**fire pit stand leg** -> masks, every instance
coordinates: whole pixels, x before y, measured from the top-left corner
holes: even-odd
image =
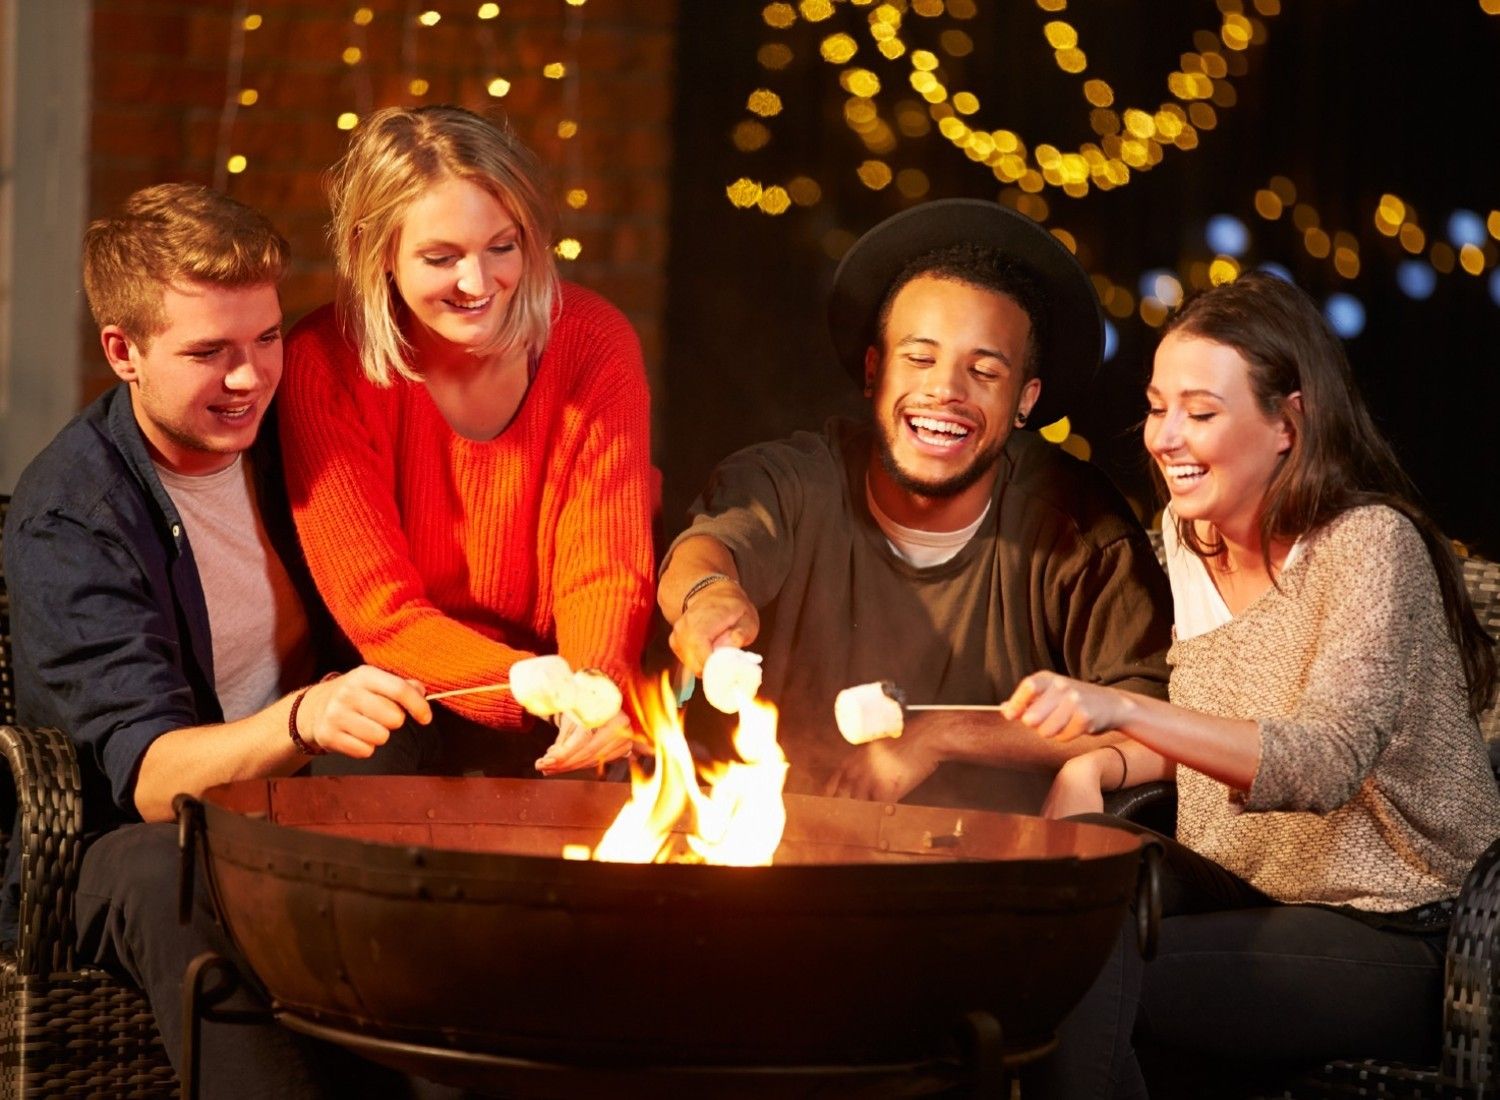
[[[201,1086],[200,1071],[201,1025],[205,1018],[216,1022],[257,1023],[273,1020],[271,1013],[248,1010],[216,1010],[217,1006],[239,989],[243,980],[237,967],[227,958],[214,952],[203,952],[190,962],[184,974],[182,1011],[183,1021],[182,1056],[183,1100],[199,1100]]]
[[[973,1096],[1009,1097],[1009,1075],[1005,1067],[1001,1024],[990,1012],[975,1011],[967,1014],[960,1025],[960,1036],[974,1088]]]

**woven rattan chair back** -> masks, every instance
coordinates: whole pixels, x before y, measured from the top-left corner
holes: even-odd
[[[98,968],[76,965],[73,955],[72,902],[81,850],[81,792],[73,745],[61,731],[22,729],[16,723],[8,593],[0,566],[0,752],[9,766],[0,772],[0,819],[8,830],[15,820],[18,828],[0,844],[0,858],[13,842],[20,846],[23,910],[14,950],[0,953],[0,1100],[27,1097],[175,1097],[180,1093],[145,997]],[[0,532],[10,498],[0,494]]]

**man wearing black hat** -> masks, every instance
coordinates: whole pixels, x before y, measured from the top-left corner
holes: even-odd
[[[833,419],[823,431],[748,448],[724,460],[692,509],[694,522],[669,548],[657,596],[677,655],[694,674],[718,645],[750,647],[764,656],[763,694],[781,707],[781,741],[792,765],[788,789],[1037,810],[1055,768],[1078,749],[1045,741],[987,712],[926,712],[908,719],[902,737],[851,748],[834,726],[833,699],[844,686],[892,680],[912,704],[998,704],[1029,673],[1043,668],[1164,698],[1171,609],[1167,585],[1137,520],[1101,472],[1018,427],[1055,420],[1078,398],[1098,366],[1103,327],[1092,283],[1070,253],[1040,225],[995,203],[949,199],[912,208],[882,223],[854,244],[836,272],[828,316],[840,361],[872,400],[872,424]]]

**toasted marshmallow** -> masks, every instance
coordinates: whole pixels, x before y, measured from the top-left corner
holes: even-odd
[[[901,736],[904,726],[903,697],[895,684],[888,680],[863,684],[844,689],[837,695],[834,708],[837,726],[844,738],[852,744],[864,744],[880,738],[892,738]]]
[[[595,669],[584,669],[572,674],[571,681],[571,693],[567,706],[563,708],[587,728],[593,729],[603,725],[621,711],[622,695],[617,685],[602,671]]]
[[[744,705],[755,698],[762,684],[762,655],[727,646],[714,649],[705,662],[702,680],[705,699],[715,708],[724,713],[738,713]]]
[[[573,695],[573,671],[567,660],[558,655],[544,655],[520,660],[511,665],[509,678],[512,695],[525,710],[538,717],[550,718],[570,708]]]

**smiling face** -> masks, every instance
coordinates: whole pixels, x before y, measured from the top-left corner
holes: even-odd
[[[174,471],[191,477],[211,473],[229,466],[236,455],[251,446],[282,374],[281,310],[276,285],[226,287],[198,282],[167,287],[162,300],[165,327],[150,338],[148,348],[113,324],[102,329],[100,338],[113,371],[131,386],[132,408],[155,459]]]
[[[1250,365],[1236,349],[1180,330],[1170,333],[1159,345],[1147,394],[1150,407],[1144,430],[1144,441],[1169,490],[1173,512],[1181,519],[1210,524],[1227,538],[1246,545],[1256,538],[1266,490],[1293,438],[1285,416],[1267,413],[1255,397],[1250,380]]]
[[[882,337],[883,349],[871,348],[866,357],[866,380],[871,387],[882,462],[871,471],[872,485],[900,490],[898,494],[876,492],[883,508],[897,495],[924,500],[947,500],[956,505],[945,518],[961,526],[979,515],[993,485],[997,461],[1019,411],[1028,410],[1040,394],[1040,380],[1026,378],[1024,369],[1031,326],[1027,315],[1011,297],[950,279],[921,275],[908,282],[892,300]]]
[[[448,176],[428,189],[409,206],[396,240],[391,272],[398,292],[424,333],[470,353],[491,350],[523,270],[518,226],[495,197],[473,182]]]

